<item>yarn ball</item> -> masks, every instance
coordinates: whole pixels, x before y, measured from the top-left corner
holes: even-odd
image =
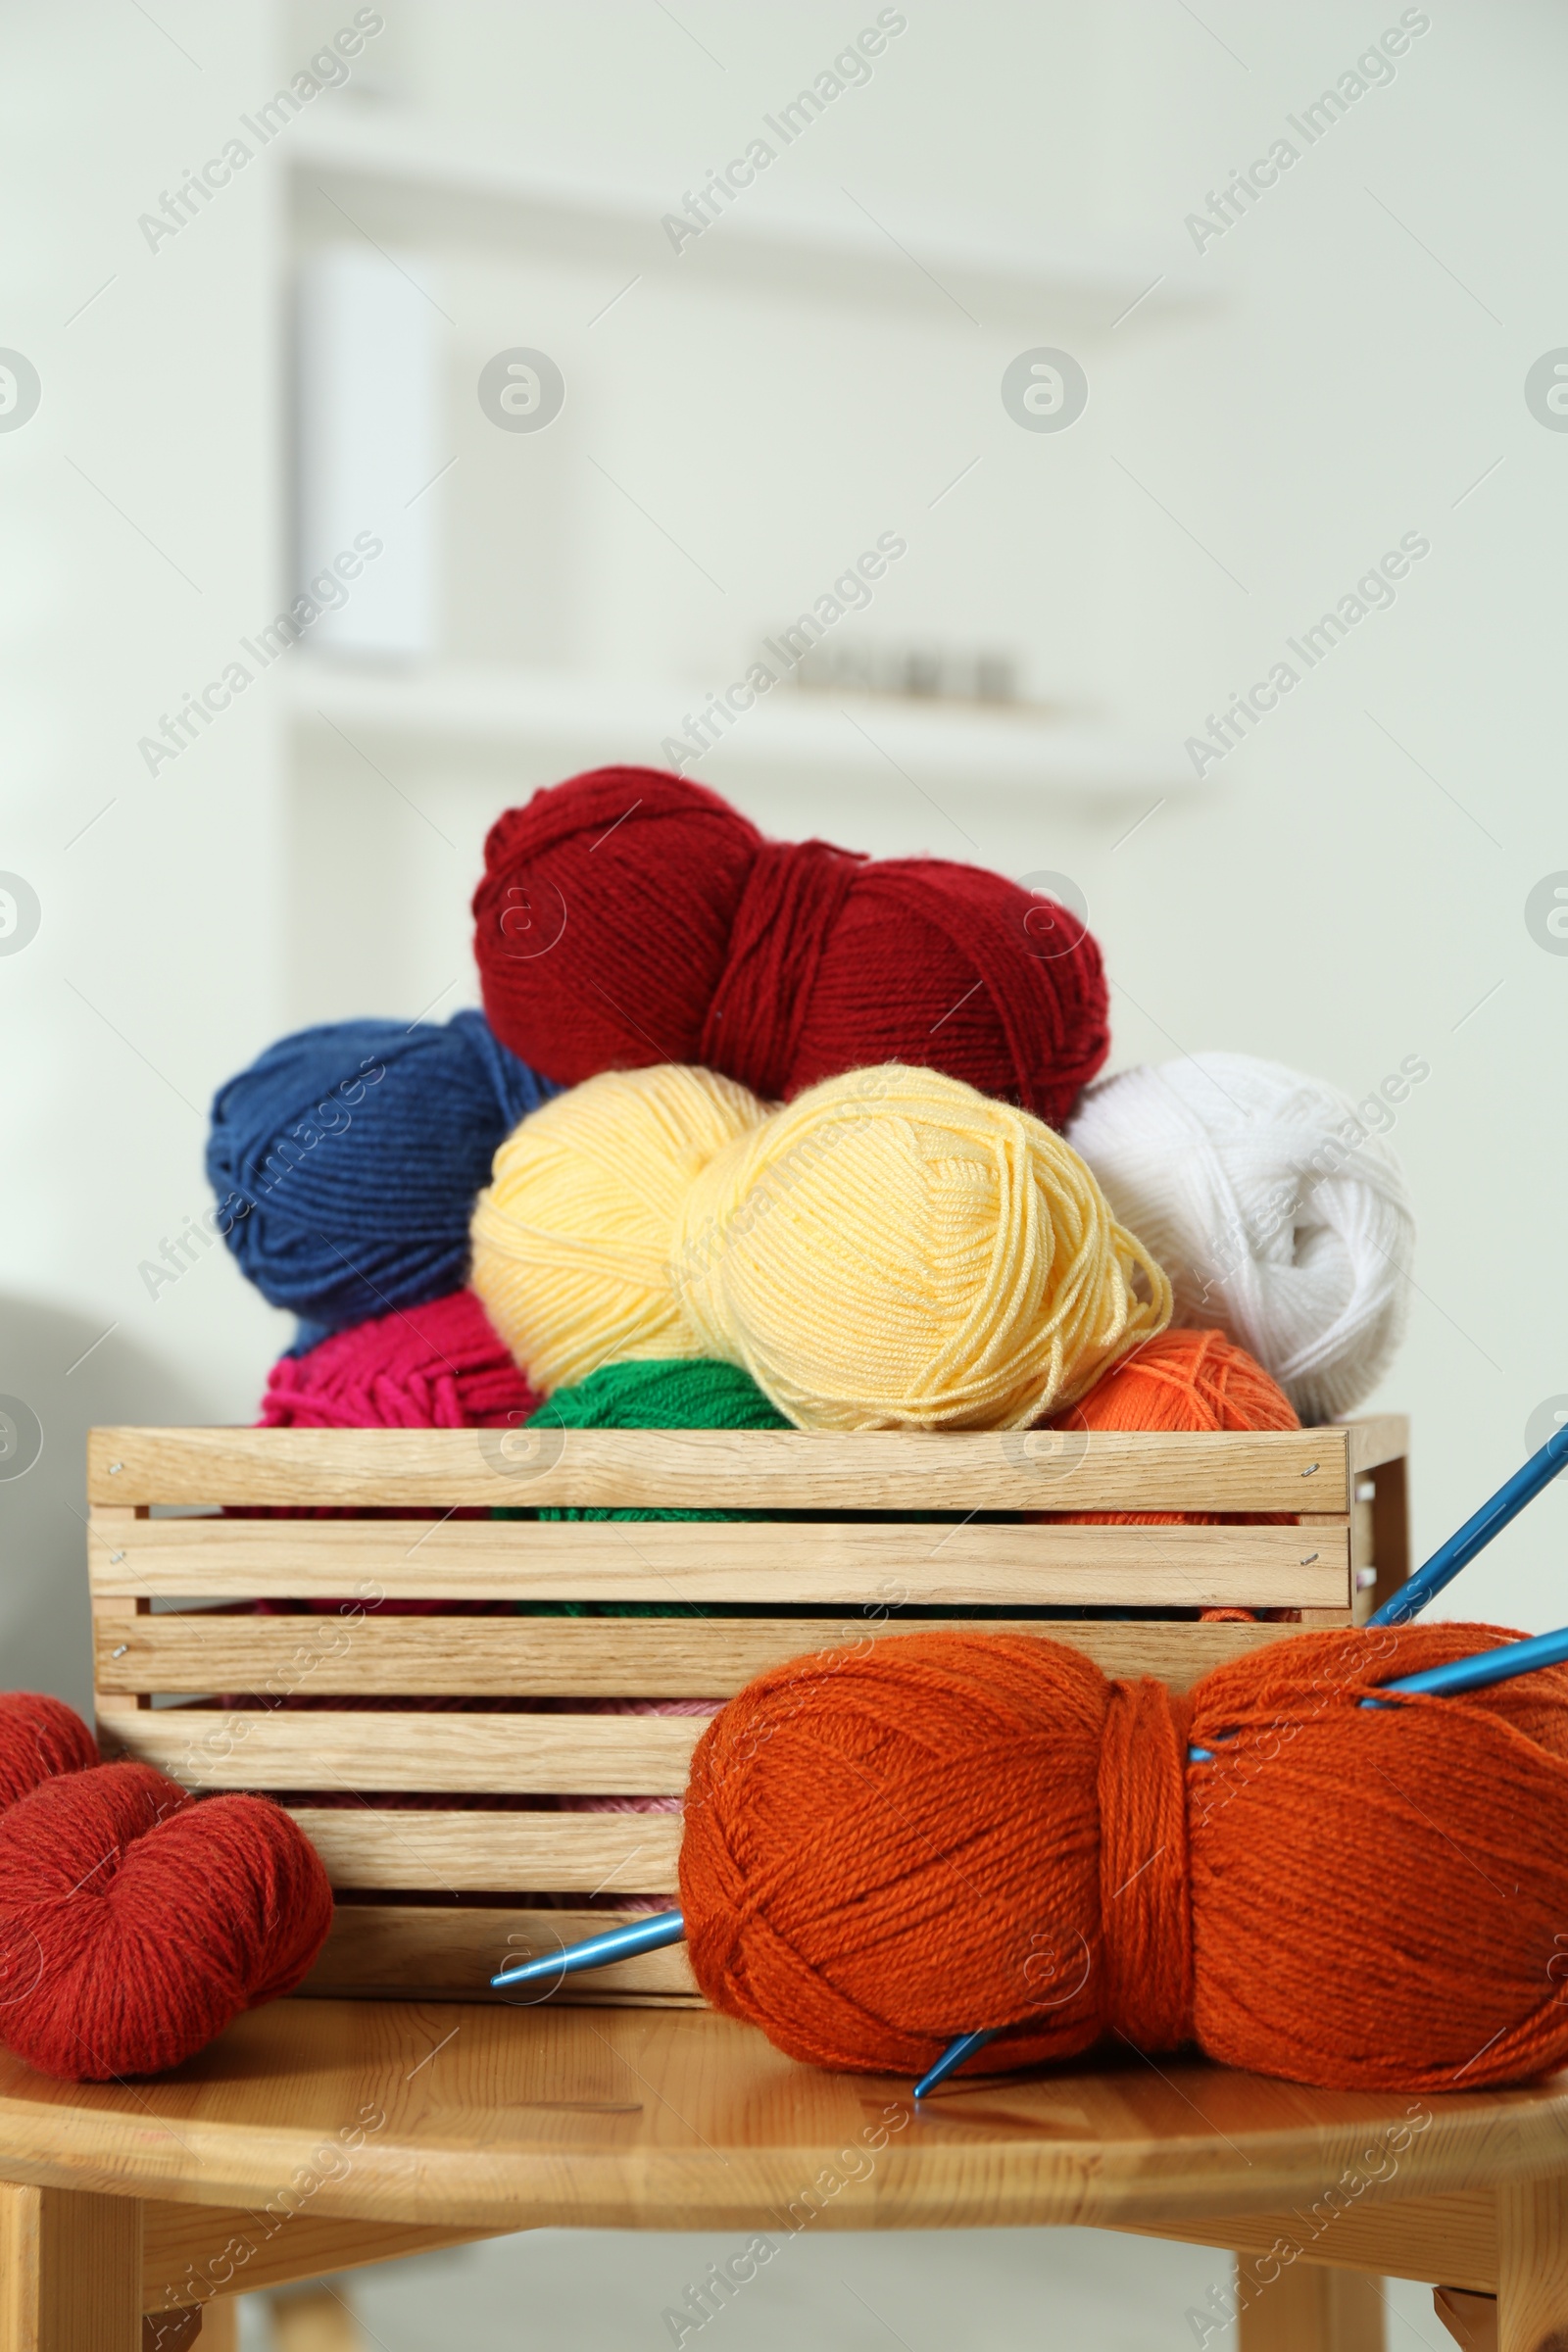
[[[365,1018],[314,1027],[281,1040],[220,1090],[214,1101],[206,1168],[220,1206],[208,1216],[265,1298],[302,1317],[308,1338],[448,1295],[466,1279],[468,1221],[475,1194],[488,1179],[493,1152],[512,1127],[555,1091],[497,1042],[480,1012],[466,1010],[442,1027]]]
[[[559,1390],[534,1415],[532,1426],[570,1429],[684,1429],[779,1430],[790,1426],[746,1372],[734,1365],[708,1359],[619,1361],[604,1366],[579,1385]],[[749,1515],[712,1509],[683,1510],[647,1507],[557,1507],[540,1508],[540,1520],[731,1520]],[[644,1614],[642,1604],[605,1604],[618,1613],[629,1606]]]
[[[122,1761],[45,1782],[0,1816],[0,2032],[9,2047],[43,2074],[96,2082],[160,2072],[198,2052],[242,2011],[293,1990],[313,1964],[331,1923],[332,1898],[324,1867],[290,1816],[269,1798],[224,1794],[196,1802],[148,1765]]]
[[[1172,1279],[1177,1323],[1222,1327],[1273,1375],[1306,1424],[1345,1415],[1363,1402],[1393,1358],[1406,1320],[1415,1227],[1399,1162],[1338,1089],[1268,1061],[1212,1052],[1121,1073],[1088,1090],[1068,1130],[1069,1139],[1093,1170],[1118,1218],[1136,1230]]]
[[[1300,1423],[1285,1393],[1249,1354],[1218,1331],[1170,1328],[1149,1340],[1098,1381],[1082,1399],[1059,1417],[1057,1426],[1070,1430],[1186,1432],[1295,1430]],[[1070,1524],[1162,1524],[1210,1523],[1213,1515],[1161,1511],[1102,1511],[1060,1514]],[[1223,1514],[1233,1523],[1283,1524],[1286,1514]],[[1248,1617],[1250,1611],[1202,1611],[1204,1617]]]
[[[1492,1628],[1445,1624],[1307,1634],[1271,1644],[1205,1677],[1184,1697],[1155,1681],[1109,1682],[1085,1655],[1045,1639],[934,1632],[793,1663],[763,1674],[717,1715],[697,1745],[686,1802],[679,1883],[691,1964],[710,2003],[759,2026],[791,2057],[829,2067],[920,2074],[962,2030],[1011,2029],[978,2063],[981,2071],[1074,2057],[1108,2035],[1154,2054],[1193,2041],[1219,2063],[1331,2088],[1431,2091],[1517,2082],[1568,2061],[1568,2013],[1556,1978],[1568,1901],[1568,1670],[1554,1668],[1476,1693],[1359,1705],[1383,1681],[1515,1638]],[[1189,1740],[1216,1752],[1213,1763],[1188,1764]]]
[[[534,1416],[532,1426],[568,1429],[673,1428],[781,1429],[789,1426],[745,1372],[732,1365],[702,1359],[621,1362],[607,1365],[577,1386],[560,1390]],[[647,1506],[549,1506],[536,1511],[501,1509],[497,1517],[585,1521],[734,1521],[758,1515],[708,1508],[671,1509]],[[519,1614],[622,1617],[707,1616],[709,1609],[698,1603],[593,1602],[518,1602]],[[626,1809],[678,1809],[678,1799],[625,1799]],[[642,1701],[611,1701],[615,1709],[637,1711]],[[689,1701],[668,1702],[675,1712],[688,1709]]]
[[[498,1038],[562,1083],[666,1061],[710,1065],[764,1097],[783,1099],[841,1073],[890,1059],[937,1068],[1059,1126],[1108,1052],[1107,993],[1098,945],[1073,913],[1015,882],[972,866],[930,858],[874,861],[820,842],[773,843],[714,793],[669,772],[613,766],[574,777],[502,816],[491,830],[472,912],[483,1000]]]
[[[286,1354],[271,1368],[259,1426],[306,1428],[489,1428],[521,1426],[539,1404],[471,1291],[463,1290],[335,1333],[302,1355]]]
[[[1118,1227],[1082,1161],[1048,1125],[938,1072],[893,1064],[823,1082],[777,1111],[715,1072],[677,1065],[596,1077],[524,1119],[497,1155],[493,1182],[474,1207],[472,1280],[494,1323],[541,1390],[576,1384],[612,1358],[713,1357],[741,1366],[787,1420],[810,1429],[1020,1427],[1080,1396],[1106,1366],[1169,1319],[1169,1283],[1140,1241]]]
[[[11,1807],[42,1783],[57,1776],[91,1769],[100,1762],[98,1747],[88,1728],[73,1709],[50,1695],[25,1692],[0,1693],[0,1810]]]

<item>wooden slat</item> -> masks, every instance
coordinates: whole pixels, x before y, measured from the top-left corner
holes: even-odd
[[[321,1711],[238,1711],[168,1709],[143,1711],[102,1727],[115,1751],[155,1765],[183,1787],[205,1789],[315,1789],[496,1794],[529,1793],[674,1795],[684,1790],[691,1754],[706,1719],[598,1716]]]
[[[563,1814],[471,1810],[416,1810],[358,1806],[289,1808],[320,1855],[334,1886],[347,1890],[444,1889],[449,1892],[558,1891],[580,1894],[592,1889],[640,1894],[673,1893],[677,1889],[681,1822],[678,1814]]]
[[[88,1497],[102,1504],[204,1503],[365,1507],[555,1506],[1011,1510],[1072,1509],[1348,1510],[1350,1440],[1345,1425],[1298,1432],[1178,1435],[1096,1432],[1080,1446],[1071,1433],[589,1431],[544,1432],[538,1456],[519,1465],[507,1456],[514,1434],[477,1431],[319,1431],[102,1428],[89,1434]]]
[[[375,1597],[584,1599],[711,1603],[749,1601],[894,1606],[913,1602],[954,1607],[1040,1605],[1348,1607],[1348,1517],[1305,1531],[1298,1527],[807,1524],[454,1522],[435,1526],[368,1521],[141,1520],[89,1539],[92,1590],[101,1596],[249,1598],[281,1594],[364,1601]]]
[[[281,1698],[358,1693],[444,1696],[730,1696],[766,1668],[824,1649],[932,1631],[929,1620],[880,1624],[860,1619],[483,1620],[442,1617],[370,1619],[353,1628],[350,1641],[333,1618],[252,1617],[190,1610],[121,1620],[98,1634],[96,1679],[100,1693],[252,1692]],[[1184,1690],[1204,1672],[1297,1630],[1289,1625],[986,1619],[979,1631],[1060,1640],[1088,1652],[1110,1675],[1153,1674]]]
[[[141,2204],[143,2310],[155,2314],[200,2304],[209,2313],[198,2346],[205,2352],[216,2327],[212,2315],[216,2299],[470,2242],[495,2233],[325,2217],[304,2210],[269,2214],[259,2209],[149,2199]]]
[[[1495,2290],[1498,2271],[1498,2240],[1495,2192],[1479,2188],[1417,2199],[1366,2198],[1352,2205],[1333,2196],[1296,2210],[1142,2226],[1136,2233],[1229,2248],[1245,2255],[1263,2255],[1282,2242],[1295,2250],[1293,2260],[1488,2291]]]
[[[422,1994],[474,2000],[557,1997],[550,1987],[491,1993],[488,1980],[506,1963],[564,1948],[620,1923],[628,1916],[600,1909],[538,1910],[447,1904],[379,1904],[354,1902],[338,1904],[326,1944],[300,1991],[307,1996]],[[700,1999],[684,1944],[676,1944],[597,1970],[591,1978],[567,1980],[561,1990],[568,1999],[579,1994]]]

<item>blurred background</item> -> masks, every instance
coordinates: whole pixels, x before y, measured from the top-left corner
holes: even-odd
[[[1563,609],[1568,348],[1558,179],[1568,20],[1530,0],[1283,9],[1256,0],[740,5],[738,0],[382,0],[11,3],[5,24],[0,432],[6,734],[0,841],[0,1008],[6,1066],[0,1336],[3,1680],[87,1701],[82,1438],[94,1421],[248,1421],[289,1329],[215,1247],[146,1272],[209,1203],[201,1153],[213,1089],[285,1028],[361,1012],[442,1018],[476,998],[466,912],[489,821],[539,784],[614,757],[684,766],[774,831],[1068,878],[1103,946],[1113,982],[1114,1067],[1217,1046],[1286,1060],[1364,1095],[1414,1055],[1431,1066],[1396,1114],[1421,1230],[1408,1343],[1373,1403],[1411,1411],[1418,1558],[1568,1412],[1553,1229],[1565,1137],[1568,803],[1551,718]],[[805,2243],[723,2326],[728,2344],[943,2342],[1200,2343],[1224,2257],[1118,2239],[1024,2234]],[[697,2241],[537,2237],[358,2282],[346,2344],[657,2343]],[[1567,1500],[1559,1486],[1512,1530],[1452,1607],[1533,1630],[1561,1622]],[[725,729],[702,713],[867,548],[897,545],[883,575],[787,683]],[[1287,651],[1392,548],[1429,549],[1311,669]],[[1215,722],[1282,658],[1306,674],[1234,745]],[[1439,2336],[1423,2290],[1390,2286],[1391,2343]]]

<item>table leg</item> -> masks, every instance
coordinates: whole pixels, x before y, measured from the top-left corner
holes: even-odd
[[[1298,2262],[1256,2290],[1238,2316],[1238,2352],[1385,2352],[1384,2304],[1378,2279],[1367,2275]]]
[[[1568,2176],[1506,2184],[1497,2190],[1499,2271],[1497,2311],[1498,2352],[1568,2352]]]
[[[1493,2294],[1439,2287],[1434,2290],[1434,2309],[1449,2333],[1464,2352],[1497,2352],[1497,2298]]]
[[[141,2352],[141,2209],[136,2199],[0,2183],[0,2352]]]
[[[275,2352],[364,2352],[366,2341],[345,2299],[324,2284],[314,2289],[274,2296],[271,2303],[272,2333]]]

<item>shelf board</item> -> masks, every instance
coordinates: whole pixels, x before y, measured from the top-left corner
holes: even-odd
[[[298,223],[316,233],[345,234],[344,212],[367,232],[417,245],[446,241],[539,247],[556,257],[607,260],[653,274],[717,275],[950,312],[954,299],[991,325],[1025,316],[1042,335],[1060,320],[1103,331],[1137,302],[1139,319],[1199,293],[1191,272],[1150,256],[1073,248],[1048,250],[1020,237],[1017,226],[933,214],[871,189],[850,196],[757,183],[677,255],[661,220],[681,207],[683,194],[542,166],[479,133],[471,135],[405,108],[353,98],[290,123],[287,148]]]
[[[936,705],[913,708],[895,699],[811,692],[781,686],[736,720],[730,732],[685,771],[695,776],[810,770],[913,783],[960,783],[971,793],[1016,799],[1043,788],[1101,795],[1188,790],[1195,781],[1178,746],[1135,739],[1107,728],[1055,721],[1025,710]],[[676,684],[509,670],[438,668],[403,671],[338,664],[300,654],[282,672],[289,710],[300,728],[339,729],[349,740],[494,754],[550,749],[594,765],[616,760],[668,768],[674,761],[662,744],[700,705],[696,691]]]

